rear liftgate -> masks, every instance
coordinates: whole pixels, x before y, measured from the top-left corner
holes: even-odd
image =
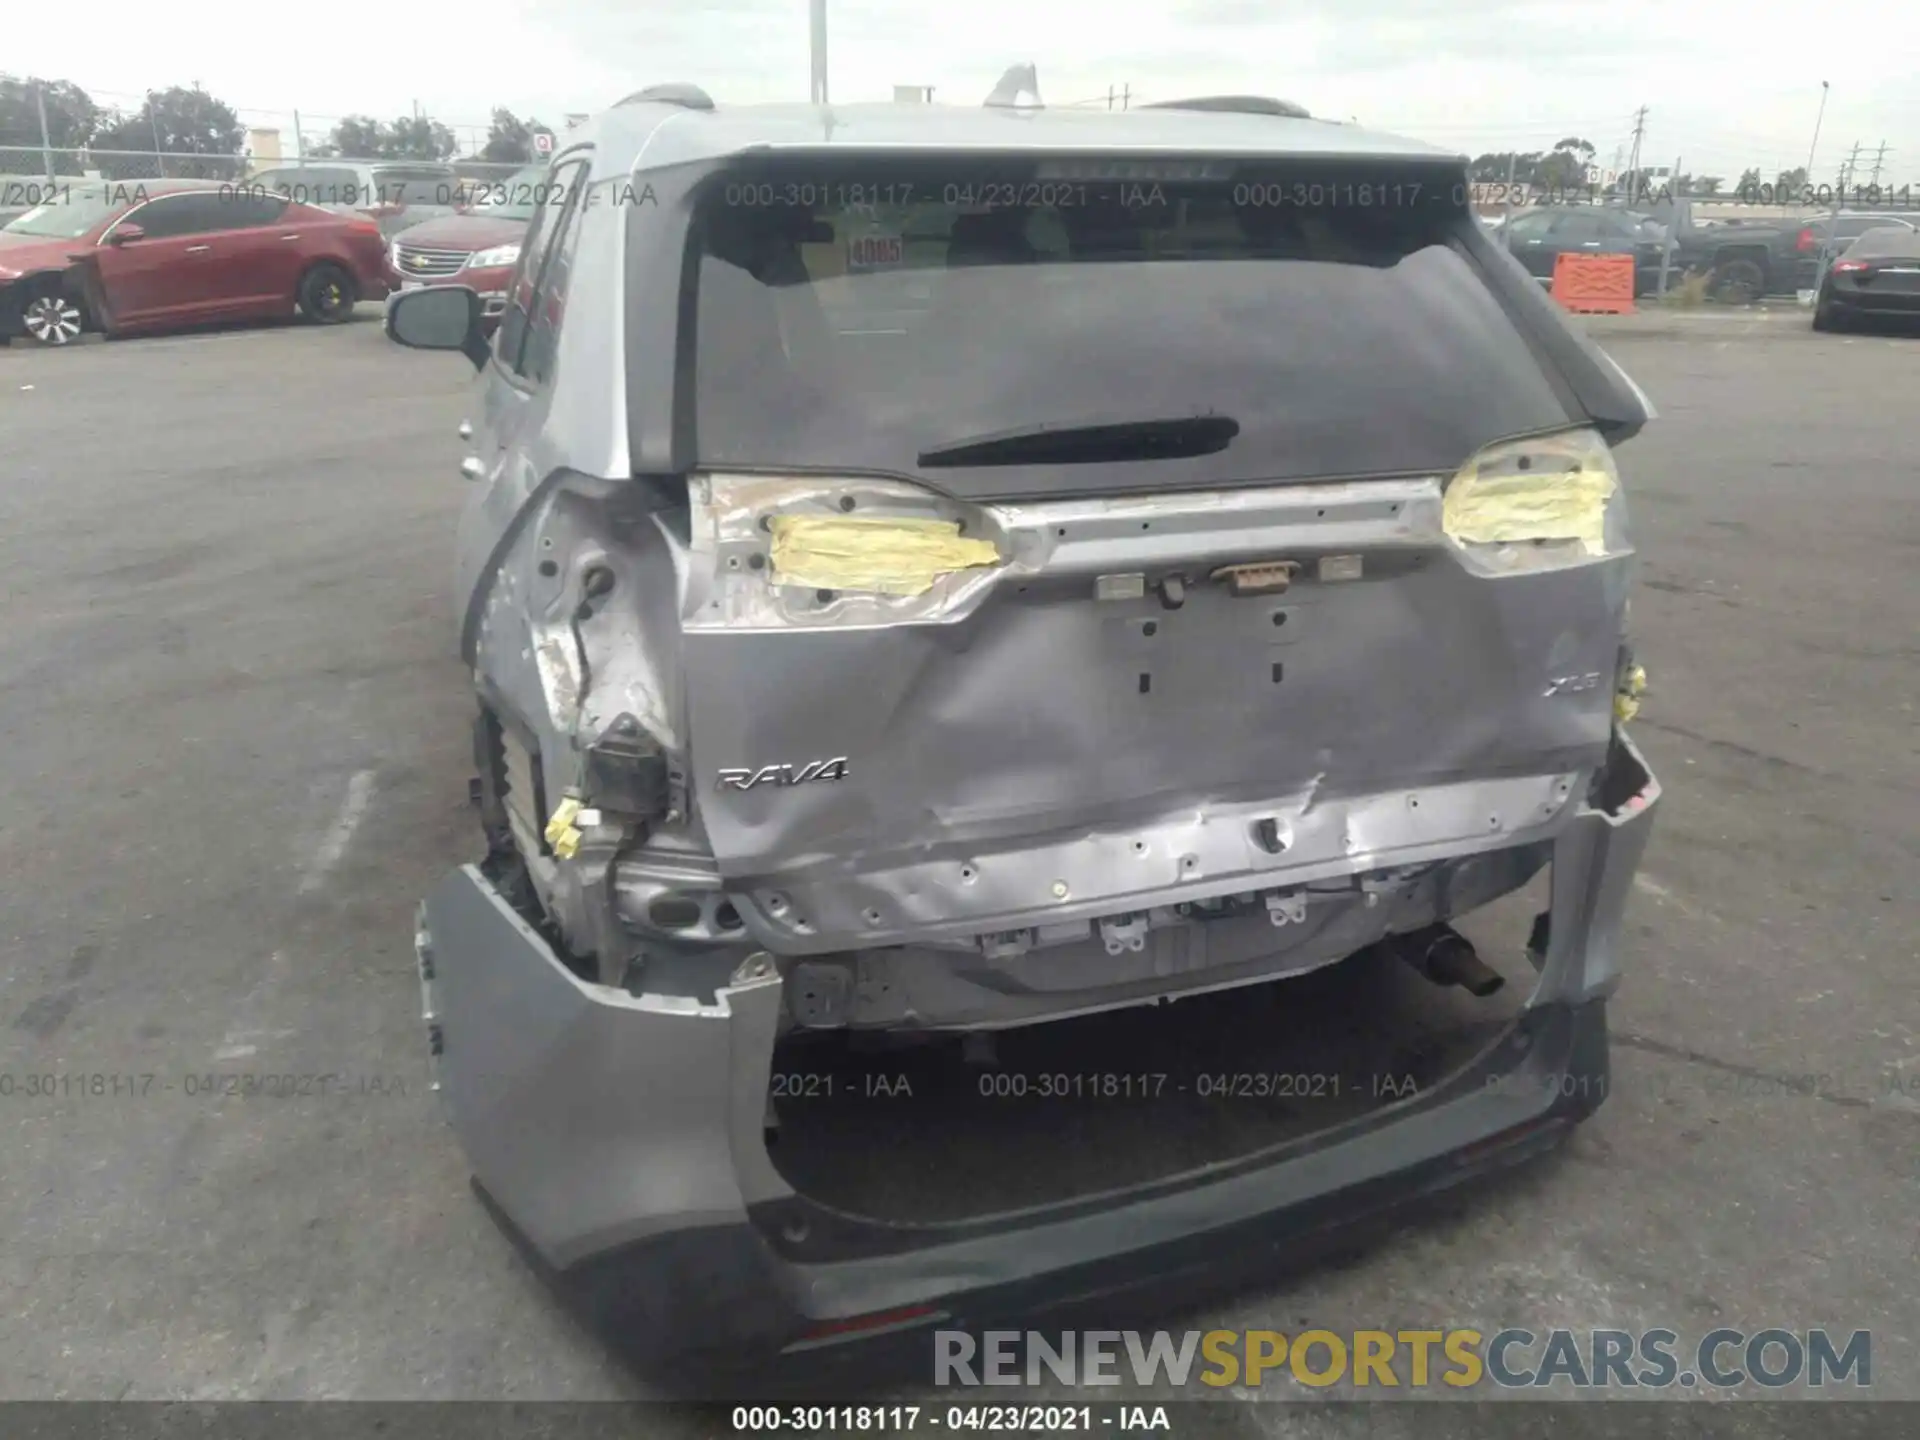
[[[1591,430],[1491,446],[1455,475],[1033,504],[969,505],[891,481],[713,475],[696,480],[683,622],[691,785],[721,878],[770,951],[827,958],[900,946],[960,947],[991,958],[1098,936],[1113,956],[1140,952],[1151,930],[1188,923],[1178,908],[1253,897],[1283,926],[1328,889],[1360,890],[1371,875],[1550,841],[1607,754],[1630,560],[1610,452]],[[844,1012],[821,1021],[861,1023],[856,977]]]

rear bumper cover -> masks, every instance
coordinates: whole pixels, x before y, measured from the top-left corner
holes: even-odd
[[[478,1182],[536,1257],[601,1316],[671,1337],[676,1346],[790,1346],[815,1326],[905,1307],[930,1307],[942,1324],[959,1324],[1232,1264],[1236,1246],[1288,1251],[1326,1229],[1459,1182],[1544,1148],[1603,1099],[1608,1076],[1603,1002],[1618,982],[1621,919],[1660,788],[1626,736],[1617,734],[1600,791],[1554,839],[1549,936],[1536,990],[1518,1021],[1470,1067],[1429,1093],[1271,1153],[1117,1194],[949,1226],[898,1227],[829,1212],[793,1192],[770,1162],[761,1136],[781,995],[774,967],[750,962],[712,1004],[627,994],[579,981],[473,866],[449,875],[424,904],[418,946],[437,1078]]]

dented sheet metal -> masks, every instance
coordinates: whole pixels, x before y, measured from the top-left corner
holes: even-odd
[[[770,556],[773,583],[826,589],[860,591],[899,596],[926,594],[943,574],[992,566],[1001,560],[997,547],[990,541],[962,537],[956,522],[914,518],[878,518],[843,516],[783,515],[771,519],[772,543]]]

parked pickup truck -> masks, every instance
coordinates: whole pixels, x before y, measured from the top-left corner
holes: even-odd
[[[1662,197],[1641,207],[1656,222],[1673,230],[1675,269],[1710,275],[1709,295],[1722,303],[1747,303],[1767,295],[1793,293],[1798,287],[1799,264],[1819,250],[1819,240],[1801,219],[1707,219],[1696,215],[1692,201]]]

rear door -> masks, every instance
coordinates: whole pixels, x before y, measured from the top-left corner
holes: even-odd
[[[1621,551],[1545,542],[1482,556],[1442,534],[1441,495],[1471,463],[1602,492],[1610,461],[1563,441],[1500,443],[1579,425],[1583,418],[1541,361],[1450,177],[1341,165],[1320,179],[1236,165],[1194,181],[1128,185],[960,159],[864,163],[859,182],[944,197],[938,252],[864,244],[870,217],[813,205],[797,216],[709,201],[700,225],[693,422],[699,469],[681,625],[693,798],[723,875],[816,880],[845,899],[845,913],[794,918],[817,934],[885,927],[923,904],[928,918],[1056,904],[1098,886],[1152,889],[1254,865],[1251,807],[1266,806],[1336,868],[1388,844],[1387,810],[1489,845],[1544,821],[1564,774],[1604,754],[1625,591]],[[1533,798],[1486,804],[1432,788],[1514,777]],[[1086,867],[1035,874],[1030,852],[1078,836]],[[895,304],[905,270],[930,294],[918,312]],[[1381,826],[1339,818],[1348,804],[1380,805]],[[817,191],[835,196],[834,172],[810,170]],[[860,899],[863,873],[895,876]]]
[[[588,156],[578,152],[557,161],[541,194],[543,199],[528,228],[494,340],[493,354],[481,383],[480,416],[471,444],[486,470],[462,517],[457,552],[456,593],[471,599],[493,544],[547,474],[547,459],[536,442],[548,400],[548,382],[558,321],[566,297],[547,280],[556,255],[576,234],[586,205]],[[471,647],[471,613],[463,631],[463,647]]]
[[[302,263],[302,227],[288,220],[289,201],[280,195],[249,190],[237,190],[220,196],[222,228],[208,237],[215,246],[212,300],[231,312],[263,315],[287,313],[292,304]]]
[[[1557,218],[1552,212],[1535,212],[1513,216],[1503,228],[1503,235],[1510,251],[1531,274],[1540,279],[1551,279],[1555,251],[1548,246],[1548,236]]]

